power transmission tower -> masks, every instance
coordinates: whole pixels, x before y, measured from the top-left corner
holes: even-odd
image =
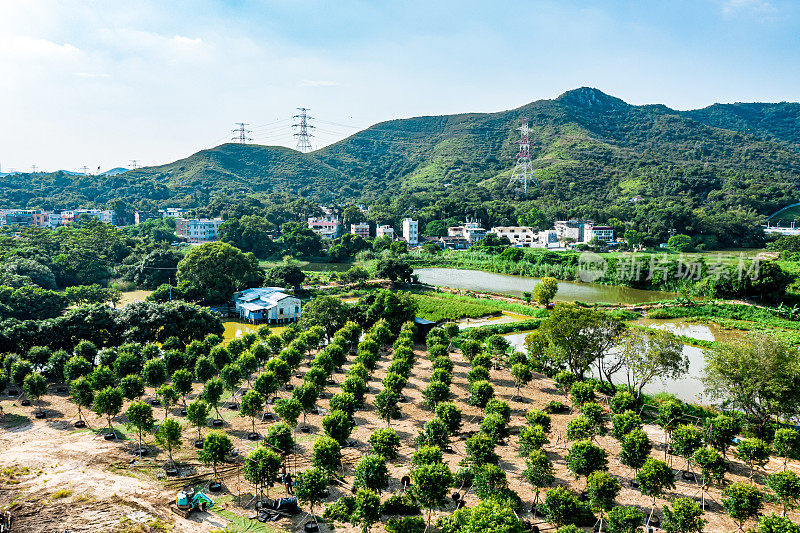
[[[315,127],[307,122],[314,118],[306,114],[309,108],[299,107],[301,108],[296,108],[301,112],[291,118],[298,120],[291,126],[294,128],[299,128],[298,132],[293,134],[297,139],[296,149],[304,153],[312,150],[310,139],[313,135],[308,131]]]
[[[246,123],[238,122],[235,123],[238,127],[231,132],[235,134],[231,139],[232,140],[245,145],[249,141],[254,140],[246,134],[251,133],[251,130],[245,128],[250,124]]]
[[[87,166],[85,165],[84,164],[81,168],[81,170],[85,175],[89,175],[89,170]]]
[[[530,130],[526,120],[518,130],[522,136],[518,142],[519,146],[519,150],[516,156],[516,164],[507,188],[512,187],[515,183],[519,183],[519,185],[524,194],[527,194],[529,185],[536,187],[538,184],[530,155],[530,140],[529,138]]]
[[[130,160],[132,167],[132,169],[136,169],[139,168],[138,165],[139,160],[137,160],[133,159],[135,160]]]
[[[34,163],[34,165],[32,165],[32,173],[36,173],[37,171],[37,167]]]

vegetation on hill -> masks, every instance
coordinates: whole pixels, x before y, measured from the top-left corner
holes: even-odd
[[[680,113],[661,105],[634,106],[592,88],[579,88],[552,100],[540,100],[510,111],[410,118],[380,123],[308,155],[282,147],[224,144],[166,165],[139,169],[110,177],[57,174],[20,174],[0,177],[0,206],[22,207],[112,206],[120,210],[145,209],[171,204],[197,209],[198,214],[231,217],[263,215],[276,224],[314,214],[318,203],[366,201],[373,206],[366,218],[374,223],[397,223],[411,213],[429,234],[427,224],[474,216],[488,225],[514,225],[534,207],[542,212],[542,224],[557,218],[584,217],[611,224],[619,230],[639,228],[646,243],[665,242],[671,231],[700,237],[707,246],[758,246],[763,239],[757,226],[764,216],[798,200],[797,185],[800,180],[798,104],[733,104]],[[506,188],[513,164],[519,125],[524,118],[530,122],[533,157],[540,185],[524,197]]]

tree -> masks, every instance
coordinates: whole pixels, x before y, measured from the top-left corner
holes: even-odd
[[[388,257],[378,261],[376,268],[376,274],[379,278],[388,279],[393,283],[399,281],[403,283],[410,283],[413,270],[409,264],[404,260]]]
[[[199,458],[205,465],[212,464],[214,475],[214,481],[219,481],[217,467],[219,463],[224,462],[234,446],[225,432],[218,430],[212,430],[206,435],[202,449],[199,454]]]
[[[352,431],[353,424],[347,414],[341,411],[334,410],[327,415],[323,417],[322,423],[325,433],[334,439],[341,445],[345,445]]]
[[[680,419],[683,415],[683,407],[679,401],[675,400],[667,400],[660,405],[658,409],[657,422],[664,428],[665,434],[665,446],[664,457],[667,458],[668,446],[672,432],[677,425]]]
[[[449,526],[443,530],[455,533],[475,533],[479,532],[504,533],[524,533],[529,530],[525,528],[522,522],[515,514],[512,508],[498,499],[481,500],[475,507],[464,507],[458,510],[450,517],[442,518]]]
[[[567,440],[574,441],[578,441],[592,439],[595,434],[595,428],[593,423],[584,415],[582,414],[569,421],[567,425],[566,436]]]
[[[151,359],[145,363],[142,373],[144,379],[148,386],[155,388],[159,387],[167,381],[167,370],[165,361],[162,359]]]
[[[768,486],[781,500],[783,507],[782,516],[786,516],[788,510],[793,510],[797,507],[797,503],[800,498],[800,477],[794,472],[790,470],[784,470],[768,475],[766,481]]]
[[[353,394],[346,392],[339,392],[332,396],[329,402],[330,411],[341,411],[345,413],[351,420],[358,405],[355,397]]]
[[[775,416],[790,418],[800,409],[800,366],[797,352],[771,336],[756,333],[747,336],[737,344],[721,343],[705,351],[706,365],[704,380],[706,391],[711,399],[722,399],[752,418],[757,420],[762,430],[770,419]]]
[[[722,504],[728,514],[734,521],[737,525],[737,531],[744,531],[744,523],[756,517],[760,511],[763,503],[763,495],[754,485],[750,484],[737,482],[730,485],[723,490]]]
[[[182,398],[184,409],[186,409],[186,396],[192,392],[193,380],[191,373],[187,370],[182,368],[175,371],[172,375],[172,382],[175,389]]]
[[[621,413],[612,415],[612,429],[611,433],[613,437],[619,441],[623,440],[625,436],[633,430],[642,428],[642,422],[640,417],[633,410],[628,410]]]
[[[547,520],[558,528],[568,523],[572,523],[578,519],[580,503],[575,495],[563,487],[562,486],[547,490],[542,508]]]
[[[353,486],[356,488],[364,487],[375,491],[379,493],[388,486],[389,476],[385,458],[376,454],[368,454],[363,457],[356,466],[354,473],[354,479]]]
[[[139,399],[145,393],[145,386],[144,382],[140,376],[136,374],[132,374],[126,376],[120,380],[120,388],[123,392],[124,398],[128,400]]]
[[[611,409],[612,413],[619,414],[628,411],[636,411],[638,404],[638,402],[635,396],[626,390],[618,390],[609,401],[609,405]]]
[[[534,506],[538,505],[539,494],[542,489],[551,485],[555,480],[553,464],[542,449],[536,449],[528,453],[525,461],[526,467],[522,474],[525,479],[533,486],[535,493]]]
[[[381,504],[380,497],[371,490],[362,488],[357,491],[355,499],[355,504],[351,518],[351,523],[357,526],[361,526],[363,533],[368,533],[374,523],[380,521],[381,515]]]
[[[262,398],[258,392],[254,390],[250,390],[241,397],[240,413],[241,416],[249,416],[251,419],[252,429],[252,433],[256,435],[255,426],[255,418],[263,409],[264,403]]]
[[[538,425],[526,426],[521,429],[519,435],[520,456],[527,456],[536,451],[541,450],[543,446],[549,442],[549,440],[542,426]]]
[[[218,410],[218,403],[224,391],[224,384],[220,378],[212,378],[206,382],[202,392],[202,397],[209,405],[213,406],[218,418],[221,419],[221,416]]]
[[[529,382],[530,382],[533,376],[530,368],[527,364],[521,363],[517,363],[511,366],[510,373],[514,379],[515,391],[515,397],[520,395],[520,388],[525,386]]]
[[[263,445],[257,447],[247,456],[243,469],[243,473],[246,480],[255,486],[263,500],[264,494],[264,490],[266,487],[266,497],[269,498],[269,489],[274,485],[282,463],[281,457],[274,451]]]
[[[198,432],[198,441],[202,439],[201,428],[206,425],[211,408],[203,399],[197,399],[187,406],[187,419],[189,423],[197,428]]]
[[[494,397],[494,387],[487,381],[476,381],[471,384],[469,390],[470,395],[469,400],[470,405],[476,406],[481,408],[485,407],[489,400]]]
[[[163,384],[158,388],[156,392],[159,398],[160,398],[165,410],[165,420],[168,416],[169,410],[176,405],[179,399],[179,395],[178,393],[171,384]]]
[[[689,365],[688,356],[683,353],[683,346],[679,339],[670,332],[649,328],[629,330],[623,339],[621,358],[627,372],[628,384],[635,393],[637,399],[641,397],[643,388],[656,378],[677,380],[688,372]]]
[[[108,425],[111,432],[116,439],[116,434],[113,428],[112,419],[121,411],[123,403],[123,392],[118,388],[108,386],[96,393],[94,400],[94,412],[100,416],[106,416],[108,421]]]
[[[609,533],[639,533],[644,520],[643,514],[637,507],[631,506],[616,506],[609,512],[607,520],[608,530]]]
[[[292,452],[296,444],[293,437],[291,428],[284,423],[278,423],[270,426],[264,439],[264,443],[277,452],[284,456],[286,456]]]
[[[392,418],[397,418],[400,414],[400,410],[398,406],[399,396],[389,388],[386,387],[377,394],[373,403],[377,413],[382,419],[386,420],[387,428],[390,426],[390,422]]]
[[[256,257],[265,258],[275,250],[276,246],[269,237],[269,232],[272,228],[272,224],[263,216],[253,215],[245,215],[240,217],[228,219],[219,226],[219,239],[246,252],[252,252]]]
[[[635,230],[630,229],[625,231],[624,236],[625,241],[628,245],[630,247],[634,249],[641,243],[641,237],[639,233]]]
[[[479,342],[473,339],[465,339],[461,344],[460,349],[462,353],[467,359],[468,361],[472,362],[473,358],[480,352],[481,347]]]
[[[728,447],[733,443],[733,440],[739,432],[741,428],[738,420],[731,416],[720,414],[713,418],[709,421],[708,444],[722,453],[725,458]]]
[[[772,448],[777,456],[783,458],[784,469],[787,468],[788,459],[796,459],[800,458],[800,433],[793,429],[787,428],[780,428],[775,431]]]
[[[72,399],[78,407],[78,419],[82,421],[82,408],[91,406],[94,399],[94,393],[91,384],[86,376],[82,376],[72,380],[70,383],[70,392]]]
[[[327,474],[332,475],[341,467],[341,445],[329,436],[323,435],[315,441],[313,448],[312,465]]]
[[[301,269],[295,265],[290,264],[288,265],[280,265],[270,268],[265,275],[265,281],[266,285],[290,288],[299,288],[302,284],[306,277],[305,273]]]
[[[202,302],[206,303],[223,302],[229,300],[236,291],[258,283],[262,279],[256,257],[251,253],[245,253],[229,244],[217,241],[204,244],[192,248],[178,264],[177,278],[185,293],[192,295]]]
[[[682,497],[672,500],[671,505],[663,507],[664,518],[662,529],[667,533],[702,533],[704,529],[706,522],[702,517],[704,510],[689,498]]]
[[[181,424],[176,420],[171,418],[164,421],[159,427],[155,435],[156,441],[159,445],[167,448],[171,466],[174,468],[173,450],[179,447],[182,433],[182,429]]]
[[[292,428],[296,427],[299,417],[302,412],[302,407],[300,403],[296,398],[292,397],[293,398],[280,398],[275,404],[275,412]]]
[[[436,405],[435,411],[436,417],[442,421],[447,429],[448,433],[451,437],[459,432],[462,422],[462,411],[452,402],[442,402]]]
[[[466,439],[465,446],[468,460],[474,465],[481,465],[487,463],[492,463],[496,464],[500,459],[495,452],[495,447],[496,443],[488,436],[484,432],[479,432]]]
[[[533,296],[537,303],[543,306],[547,306],[550,304],[557,293],[558,289],[558,282],[555,278],[549,277],[543,277],[533,290]]]
[[[394,430],[389,428],[377,428],[370,436],[368,441],[375,453],[389,460],[396,458],[400,442],[400,438]]]
[[[723,457],[719,452],[712,448],[700,448],[693,453],[693,461],[701,468],[702,488],[702,508],[704,511],[705,503],[705,495],[709,486],[713,483],[720,485],[723,482],[726,469]]]
[[[748,438],[740,441],[733,454],[748,465],[750,471],[749,476],[752,483],[755,466],[763,467],[768,462],[771,451],[769,444],[762,440],[757,438]]]
[[[507,477],[504,471],[497,465],[488,463],[473,469],[474,473],[473,490],[480,499],[485,499],[498,497],[501,498],[508,493],[509,490]]]
[[[507,437],[509,432],[507,424],[504,418],[499,413],[488,413],[483,419],[480,424],[480,430],[491,438],[495,443],[499,443]]]
[[[426,524],[426,530],[430,528],[431,519],[433,510],[442,506],[447,502],[446,498],[448,489],[452,484],[453,479],[450,470],[446,464],[439,463],[437,464],[428,464],[420,466],[412,470],[410,474],[413,481],[411,488],[412,494],[423,507],[428,510]]]
[[[646,432],[641,429],[634,429],[624,436],[621,443],[620,462],[624,465],[637,471],[644,465],[650,454],[652,447],[650,440]]]
[[[296,387],[293,391],[293,398],[300,404],[303,415],[303,423],[305,426],[307,413],[310,412],[314,409],[319,393],[317,388],[312,384],[308,382],[303,382],[302,384]]]
[[[38,404],[41,397],[47,393],[47,383],[43,375],[37,372],[29,374],[24,378],[23,387],[25,394],[34,399]]]
[[[143,432],[151,430],[154,423],[152,408],[149,404],[139,401],[132,402],[125,413],[130,425],[137,429],[139,445],[138,452],[141,456],[142,450],[142,440]]]
[[[614,506],[614,501],[621,489],[620,485],[616,478],[606,472],[594,471],[588,476],[586,489],[589,498],[589,502],[593,509],[600,513],[600,531],[602,531],[604,513],[609,513]]]
[[[423,424],[423,428],[418,437],[418,441],[420,444],[437,446],[443,449],[447,448],[449,441],[449,433],[447,427],[443,421],[435,417]],[[491,442],[496,442],[493,438]]]
[[[651,497],[653,502],[651,511],[647,521],[648,527],[655,507],[656,499],[667,489],[672,489],[675,487],[673,470],[664,462],[650,457],[644,463],[642,467],[636,472],[636,479],[639,483],[641,492],[643,495]]]
[[[690,236],[683,234],[679,234],[669,237],[667,243],[668,247],[673,250],[680,252],[690,251],[692,248],[692,240]]]
[[[674,429],[671,437],[672,445],[677,454],[685,459],[687,463],[687,468],[689,467],[694,453],[703,446],[703,434],[700,429],[692,424],[681,424]]]
[[[608,466],[607,453],[604,449],[593,444],[587,440],[574,443],[570,448],[566,458],[566,462],[569,469],[576,477],[584,476],[588,477],[593,472],[600,470],[606,470]]]
[[[81,356],[73,355],[66,363],[64,367],[64,377],[67,383],[69,383],[78,378],[90,375],[93,367],[91,363]]]
[[[762,516],[759,521],[757,528],[757,533],[800,533],[800,527],[787,518],[782,517],[772,514],[769,516]]]
[[[280,240],[288,253],[294,257],[320,257],[323,253],[321,237],[312,231],[305,222],[301,223],[297,222],[287,222],[282,227],[282,236]]]
[[[439,380],[431,380],[426,388],[423,392],[423,395],[430,406],[435,407],[438,403],[446,401],[450,395],[450,385]]]
[[[615,344],[624,327],[621,321],[599,310],[582,308],[573,304],[557,303],[554,309],[542,323],[539,329],[560,361],[564,362],[577,379],[581,380],[591,364],[602,359],[607,351]]]

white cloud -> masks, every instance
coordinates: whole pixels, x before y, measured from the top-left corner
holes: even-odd
[[[67,43],[61,44],[41,38],[34,38],[21,35],[5,34],[7,35],[0,34],[0,51],[6,60],[23,59],[55,59],[60,60],[74,58],[80,54],[80,50],[74,45]]]
[[[85,72],[77,72],[76,71],[75,76],[83,78],[107,78],[111,76],[108,74],[103,73]]]
[[[722,10],[725,15],[733,15],[741,13],[752,13],[764,15],[773,13],[777,10],[768,0],[725,0],[722,6]]]

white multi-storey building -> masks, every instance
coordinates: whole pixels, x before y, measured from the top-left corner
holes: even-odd
[[[192,243],[202,243],[216,241],[219,237],[219,227],[223,222],[222,218],[208,219],[192,219],[176,218],[176,235]]]
[[[386,236],[393,240],[395,236],[394,228],[390,225],[381,225],[376,228],[376,238],[378,238]]]
[[[417,246],[419,243],[418,221],[414,220],[410,218],[404,218],[402,225],[403,239],[407,242],[409,246]]]
[[[351,224],[350,230],[351,234],[360,236],[365,239],[369,238],[370,234],[370,226],[368,222],[357,223]]]

